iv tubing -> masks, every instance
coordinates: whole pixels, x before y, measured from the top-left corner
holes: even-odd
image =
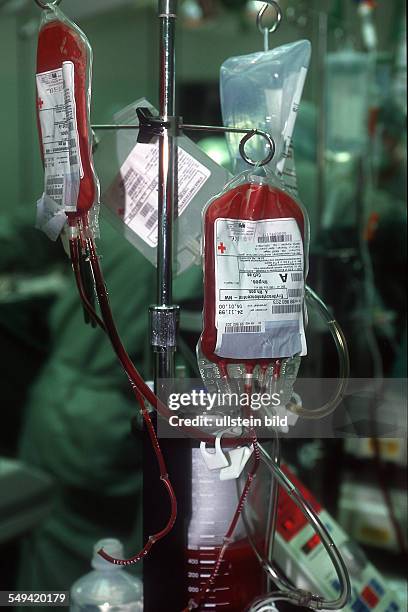
[[[261,612],[264,608],[257,606],[279,600],[289,601],[297,605],[304,606],[314,609],[337,610],[343,608],[349,599],[351,590],[348,572],[344,562],[336,546],[329,533],[314,510],[301,493],[291,482],[278,465],[270,456],[260,443],[258,446],[262,460],[271,471],[273,475],[301,511],[320,538],[332,562],[337,574],[340,586],[340,594],[336,599],[326,601],[322,597],[300,589],[289,588],[291,590],[270,594],[271,600],[267,596],[258,601],[250,608],[250,612]],[[263,558],[253,545],[255,552],[263,567],[283,589],[288,589],[288,583],[280,577],[269,561]]]
[[[90,257],[90,261],[94,277],[96,291],[102,314],[103,322],[98,316],[84,294],[82,280],[79,267],[79,258],[80,240],[72,227],[72,236],[70,240],[70,249],[73,266],[79,292],[85,307],[93,319],[105,330],[109,337],[116,353],[128,377],[136,397],[139,403],[141,412],[156,456],[160,471],[160,477],[169,496],[171,509],[169,519],[165,527],[160,531],[149,537],[144,547],[140,552],[128,559],[116,559],[107,554],[103,549],[99,550],[98,554],[112,563],[118,565],[130,565],[136,563],[146,556],[154,544],[170,532],[175,522],[177,515],[177,504],[175,494],[167,472],[167,468],[159,444],[154,427],[143,400],[143,395],[147,398],[146,389],[156,400],[153,405],[157,406],[158,401],[156,397],[147,386],[133,365],[122,344],[111,313],[108,297],[101,269],[92,238],[87,238],[86,242]]]
[[[318,312],[329,328],[336,346],[339,360],[339,369],[338,386],[334,396],[320,408],[310,410],[296,404],[289,403],[287,408],[296,414],[302,417],[312,419],[317,419],[325,417],[333,413],[344,397],[350,372],[350,365],[348,349],[346,339],[342,330],[338,323],[331,315],[327,307],[315,292],[310,287],[305,286],[305,297],[313,306],[317,306]]]
[[[272,559],[275,539],[278,505],[279,489],[275,482],[275,486],[271,486],[272,489],[268,504],[268,525],[265,543],[265,551],[268,559]],[[278,466],[280,465],[280,442],[276,429],[275,434],[273,450],[273,459]],[[242,517],[245,524],[245,516]],[[249,533],[248,528],[246,533]]]
[[[88,313],[90,317],[103,331],[107,332],[106,328],[102,319],[97,314],[92,305],[87,298],[83,283],[79,261],[80,257],[80,243],[78,238],[69,240],[70,254],[71,261],[78,292],[84,307]]]
[[[144,387],[148,388],[132,363],[121,341],[112,316],[105,284],[93,240],[89,237],[86,244],[89,250],[91,267],[94,275],[95,286],[102,315],[108,335],[115,351],[125,371],[128,376],[140,405],[141,410],[156,456],[160,470],[160,477],[169,495],[171,506],[171,513],[167,524],[164,529],[150,537],[142,550],[134,556],[128,559],[115,559],[102,550],[98,551],[101,556],[114,564],[125,565],[136,563],[147,554],[155,542],[164,537],[171,531],[177,516],[177,504],[173,488],[168,475],[166,466],[150,416],[144,404],[142,393],[146,397]]]

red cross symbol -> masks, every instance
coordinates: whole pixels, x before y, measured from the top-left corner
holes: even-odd
[[[40,98],[38,98],[38,107],[41,111],[43,104],[44,106],[44,103],[42,99]]]
[[[217,246],[218,250],[222,253],[223,255],[226,250],[226,248],[222,241],[218,246],[218,248]]]

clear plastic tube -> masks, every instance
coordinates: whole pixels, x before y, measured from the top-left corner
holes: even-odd
[[[265,551],[268,559],[273,559],[273,551],[275,538],[278,503],[279,491],[278,486],[271,486],[271,493],[268,502],[268,524],[265,545]],[[273,450],[273,459],[277,465],[280,465],[281,454],[280,449],[280,442],[277,431],[275,430],[275,434]]]
[[[273,581],[274,585],[281,589],[282,591],[293,590],[291,583],[279,572],[277,568],[268,561],[273,558],[273,550],[275,538],[277,513],[278,508],[279,486],[272,477],[271,488],[271,492],[268,502],[268,523],[266,535],[264,552],[261,552],[256,545],[255,541],[251,534],[251,529],[246,515],[245,508],[242,514],[243,523],[245,527],[248,540],[259,563],[268,577],[268,586],[270,586],[269,582]],[[279,466],[281,457],[280,448],[280,442],[277,435],[273,441],[272,454],[273,460],[277,466]],[[239,481],[237,481],[237,486],[239,485]]]
[[[347,386],[350,370],[350,363],[347,342],[343,332],[337,321],[332,316],[327,307],[315,292],[310,287],[306,286],[305,291],[305,295],[306,299],[312,306],[317,307],[317,311],[328,327],[331,333],[337,349],[339,361],[339,366],[338,385],[335,393],[332,398],[321,407],[314,409],[308,409],[302,406],[290,403],[287,408],[298,415],[310,419],[317,419],[325,417],[333,413],[344,397]]]
[[[295,594],[286,593],[278,591],[272,592],[267,595],[266,598],[262,598],[253,603],[248,612],[276,612],[276,608],[273,604],[278,601],[283,601],[297,605],[305,605],[299,603],[299,598],[295,597]]]
[[[344,562],[336,546],[329,533],[314,510],[301,493],[293,484],[261,444],[259,444],[261,459],[269,469],[279,485],[283,487],[286,492],[305,516],[320,538],[329,556],[337,574],[340,586],[339,596],[333,600],[326,600],[320,596],[304,590],[292,588],[286,580],[282,578],[270,561],[264,558],[254,546],[254,549],[264,568],[283,591],[275,593],[256,601],[250,609],[250,612],[259,612],[263,610],[262,606],[274,601],[280,600],[289,601],[297,605],[314,609],[337,610],[343,608],[350,596],[351,590],[348,572]]]

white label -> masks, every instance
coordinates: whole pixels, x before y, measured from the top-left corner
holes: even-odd
[[[304,287],[304,264],[303,243],[299,227],[294,218],[253,221],[218,218],[215,223],[215,266],[217,343],[215,351],[218,356],[229,358],[280,358],[306,354],[306,346],[303,321]]]
[[[151,247],[156,247],[158,240],[158,143],[146,144],[137,143],[123,164],[115,180],[104,195],[105,202],[117,215],[121,217],[126,225]],[[177,216],[181,215],[211,175],[211,171],[180,147],[178,147],[178,205]]]
[[[79,137],[77,128],[76,109],[74,91],[74,66],[72,62],[64,62],[62,68],[48,71],[36,75],[37,91],[37,100],[43,147],[45,178],[44,192],[50,198],[64,211],[76,211],[80,179],[83,175],[79,144]]]
[[[303,67],[299,70],[299,75],[288,119],[284,127],[282,134],[284,144],[282,160],[280,159],[276,167],[278,175],[284,174],[285,160],[291,156],[290,149],[292,142],[292,136],[301,100],[303,90],[307,74],[307,68]]]

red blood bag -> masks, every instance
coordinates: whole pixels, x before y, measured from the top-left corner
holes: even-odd
[[[45,173],[44,194],[56,204],[57,208],[74,217],[85,216],[98,199],[98,183],[93,167],[91,143],[90,112],[90,98],[92,51],[88,41],[79,28],[65,17],[59,9],[53,8],[44,12],[38,40],[36,81],[37,87],[37,114],[42,156]]]
[[[304,282],[306,271],[308,228],[307,216],[299,203],[289,194],[264,179],[252,177],[213,200],[206,209],[204,217],[204,327],[201,339],[201,351],[208,360],[222,367],[229,363],[241,363],[249,365],[264,364],[306,353],[303,320]]]

